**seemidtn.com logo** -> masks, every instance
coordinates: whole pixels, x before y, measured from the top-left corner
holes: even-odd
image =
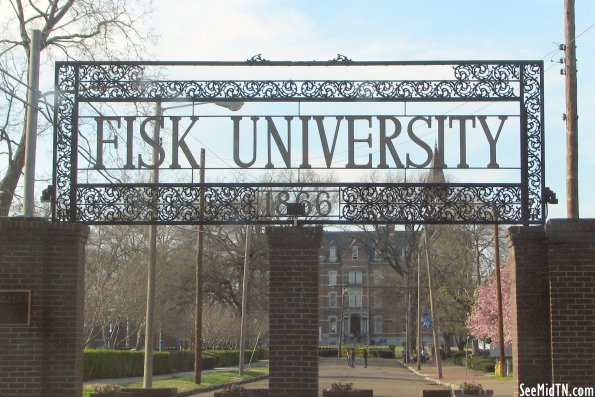
[[[556,383],[550,384],[544,383],[531,387],[525,386],[522,382],[519,386],[519,396],[522,397],[526,396],[537,397],[591,397],[595,396],[595,391],[593,387],[571,387],[567,384],[561,383]]]

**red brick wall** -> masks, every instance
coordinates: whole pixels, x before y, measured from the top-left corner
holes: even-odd
[[[533,386],[537,383],[564,383],[572,387],[595,386],[595,219],[574,220],[549,220],[545,227],[510,227],[510,244],[512,255],[511,282],[514,380],[517,385]]]
[[[318,272],[319,250],[322,233],[322,227],[267,227],[266,231],[269,245],[270,277],[269,286],[270,368],[269,387],[271,397],[318,397]]]
[[[548,243],[547,250],[549,261],[551,330],[552,338],[552,382],[569,384],[571,386],[595,386],[595,220],[551,220],[546,226]]]
[[[0,326],[0,396],[30,397],[53,396],[78,397],[82,395],[83,302],[84,270],[83,266],[84,246],[88,232],[88,226],[73,224],[53,224],[41,219],[11,218],[0,218],[0,289],[20,289],[31,290],[31,324],[27,326]]]
[[[513,380],[518,385],[523,384],[530,387],[534,386],[538,383],[551,383],[550,373],[551,367],[548,273],[547,256],[544,248],[545,240],[545,233],[543,227],[509,227],[509,248],[511,248],[511,287],[513,347]],[[515,394],[519,395],[517,386]]]

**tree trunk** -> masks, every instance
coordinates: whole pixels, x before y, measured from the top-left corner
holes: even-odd
[[[23,132],[17,149],[13,158],[8,163],[8,167],[4,176],[4,177],[0,183],[0,216],[8,216],[14,198],[14,194],[24,167],[25,153],[25,134]]]
[[[446,332],[442,334],[445,342],[445,352],[448,357],[452,356],[451,355],[451,348],[453,341],[453,334],[449,332]]]

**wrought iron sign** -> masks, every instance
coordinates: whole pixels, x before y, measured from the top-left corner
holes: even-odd
[[[544,223],[543,63],[539,61],[411,62],[355,62],[341,56],[328,62],[272,62],[256,57],[245,62],[60,62],[56,64],[56,105],[53,220],[97,224],[137,223],[184,224],[289,224],[415,224],[480,223],[529,224]],[[201,146],[210,150],[205,183],[199,180]],[[151,181],[148,175],[158,169],[160,182]]]

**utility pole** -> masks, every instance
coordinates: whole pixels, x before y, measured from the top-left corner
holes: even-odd
[[[403,359],[404,363],[408,364],[409,362],[410,349],[411,345],[410,336],[411,329],[410,328],[410,316],[411,304],[409,282],[409,272],[407,272],[404,277],[405,281],[406,289],[406,326],[405,324],[406,333],[405,354],[403,355]]]
[[[430,248],[427,227],[424,229],[425,243],[425,247],[427,270],[430,304],[431,319],[432,323],[433,338],[435,354],[435,359],[438,379],[442,379],[442,370],[440,348],[438,336],[438,326],[436,322],[435,310],[434,310],[433,287],[433,283],[431,267],[430,256]]]
[[[250,232],[249,225],[246,225],[245,249],[244,264],[243,274],[242,289],[242,311],[241,315],[240,338],[239,370],[239,375],[242,376],[244,375],[244,352],[246,332],[247,306],[247,282],[249,259],[249,252],[250,244],[249,240]]]
[[[31,34],[31,40],[29,46],[29,63],[28,78],[27,101],[26,134],[24,176],[24,186],[23,215],[27,217],[32,217],[34,212],[35,200],[34,194],[37,129],[38,116],[39,88],[40,55],[41,43],[41,30],[33,30]]]
[[[417,320],[417,324],[416,337],[417,341],[416,345],[417,353],[416,355],[417,369],[421,370],[420,350],[421,346],[421,265],[419,247],[418,245],[417,260]]]
[[[575,34],[575,0],[564,0],[565,14],[565,85],[566,107],[566,147],[567,151],[566,162],[566,183],[567,205],[567,218],[578,219],[579,215],[578,176],[578,126],[577,103],[576,51]]]
[[[202,360],[202,305],[203,283],[202,272],[203,264],[204,242],[205,226],[201,223],[199,227],[197,239],[197,249],[195,275],[196,286],[195,287],[195,338],[194,377],[195,384],[201,384]],[[199,177],[201,188],[199,195],[199,216],[202,222],[204,215],[205,206],[204,201],[205,197],[204,193],[205,173],[205,149],[201,147],[200,158],[200,172]]]
[[[497,300],[498,319],[499,335],[499,353],[500,367],[501,377],[506,375],[505,371],[504,338],[503,315],[502,301],[501,282],[500,262],[499,245],[499,236],[498,225],[494,223],[494,248],[496,272]]]
[[[153,363],[154,323],[154,309],[156,286],[157,239],[157,225],[154,223],[149,226],[149,255],[148,266],[146,316],[144,369],[143,384],[143,388],[152,388]],[[157,101],[156,106],[154,119],[153,138],[154,142],[159,142],[160,138],[160,132],[162,125],[162,114],[161,103]],[[152,153],[152,163],[154,167],[152,170],[152,183],[155,189],[159,182],[158,153],[158,149],[154,147]],[[153,199],[155,200],[151,205],[153,222],[156,222],[158,218],[158,198],[156,194]]]

